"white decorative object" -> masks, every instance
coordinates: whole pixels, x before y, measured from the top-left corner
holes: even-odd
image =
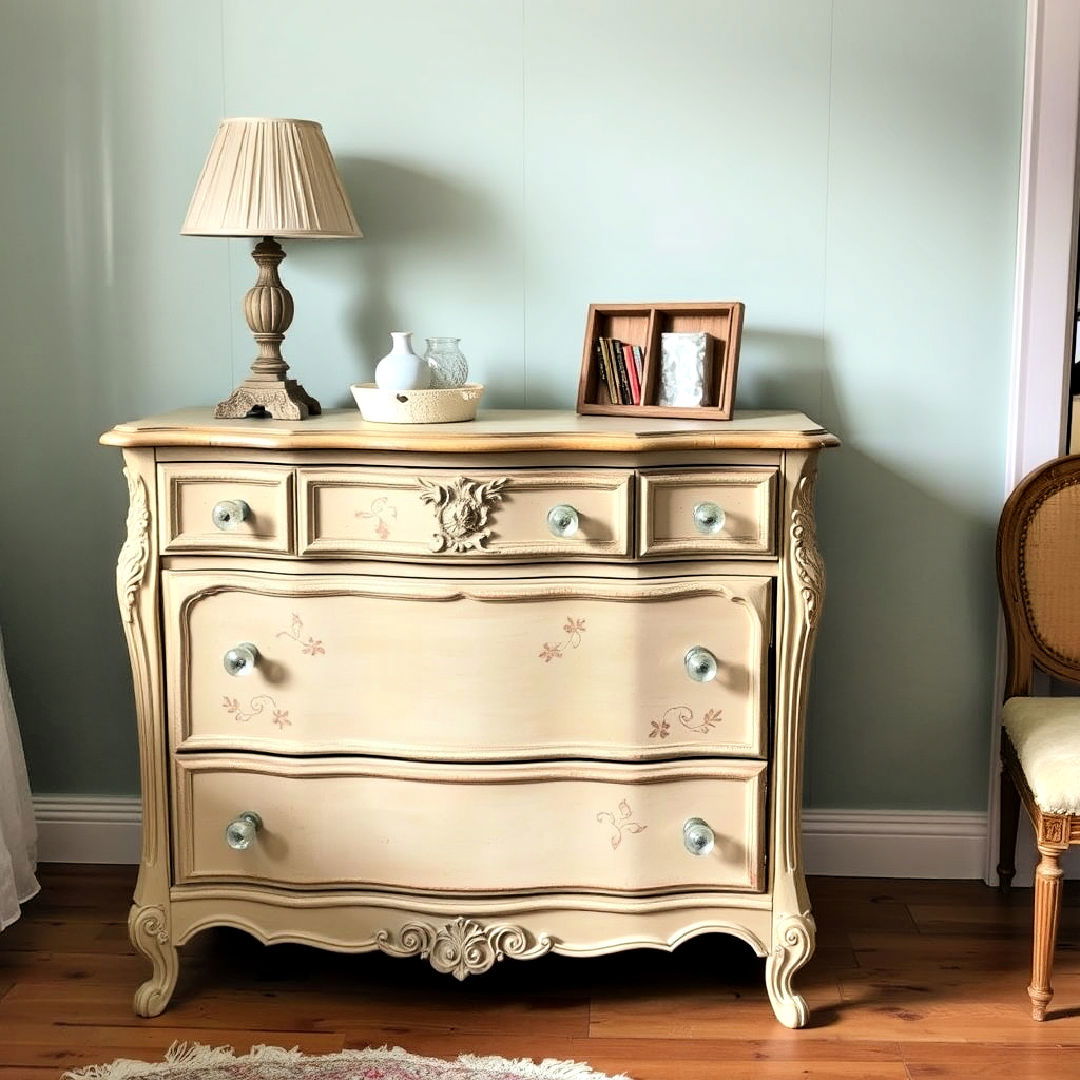
[[[707,404],[707,390],[708,334],[704,332],[669,332],[661,334],[661,359],[660,382],[657,404],[663,406],[699,406]]]
[[[38,885],[35,878],[36,830],[22,748],[13,702],[7,680],[0,642],[0,930],[15,921],[20,915],[20,906],[38,892]]]
[[[391,332],[392,348],[379,362],[375,371],[375,380],[379,389],[392,392],[427,389],[431,382],[431,369],[427,362],[415,353],[412,348],[412,332]]]
[[[369,384],[352,384],[350,389],[364,420],[376,423],[421,424],[460,422],[474,420],[484,388],[481,384],[470,384],[452,389],[428,389],[394,392]]]

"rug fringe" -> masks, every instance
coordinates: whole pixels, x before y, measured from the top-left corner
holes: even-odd
[[[609,1076],[597,1072],[585,1063],[547,1059],[537,1063],[527,1058],[513,1060],[487,1056],[462,1055],[453,1061],[413,1055],[400,1046],[348,1050],[328,1055],[306,1055],[297,1047],[288,1048],[262,1044],[252,1046],[247,1054],[238,1056],[232,1046],[213,1047],[193,1042],[176,1042],[170,1046],[162,1062],[148,1062],[122,1058],[109,1064],[88,1066],[63,1073],[61,1080],[139,1080],[177,1067],[198,1068],[237,1063],[285,1063],[319,1059],[328,1064],[348,1061],[364,1064],[386,1063],[395,1061],[407,1064],[430,1066],[463,1066],[482,1074],[505,1076],[508,1067],[521,1074],[522,1080],[632,1080],[624,1074]]]

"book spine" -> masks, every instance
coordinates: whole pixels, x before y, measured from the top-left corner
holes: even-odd
[[[642,401],[639,403],[644,403],[643,397],[644,381],[644,347],[636,345],[633,348],[633,355],[639,383],[642,390]]]
[[[622,347],[623,363],[629,378],[632,402],[635,406],[641,404],[641,386],[636,364],[634,360],[634,347],[625,343]]]
[[[598,384],[608,388],[608,396],[611,397],[604,360],[601,338],[597,338],[595,344],[595,363],[598,374]]]
[[[616,405],[623,404],[619,390],[619,386],[613,363],[610,346],[610,338],[599,338],[603,359],[603,363],[606,373],[606,379],[611,403]]]
[[[621,404],[634,404],[629,375],[624,362],[622,343],[616,339],[610,339],[610,347],[619,385]]]

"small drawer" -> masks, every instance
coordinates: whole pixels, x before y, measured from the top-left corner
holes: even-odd
[[[712,890],[760,891],[763,885],[764,762],[699,761],[627,767],[583,762],[451,767],[345,757],[287,760],[264,755],[177,755],[175,761],[177,884],[239,880],[298,888],[361,887],[441,893],[489,894],[580,891],[626,894]]]
[[[775,555],[776,468],[752,467],[733,467],[715,470],[643,471],[640,476],[639,551],[641,555],[700,554],[757,555]]]
[[[626,557],[630,552],[630,512],[632,472],[621,470],[470,470],[465,473],[438,470],[398,469],[327,468],[298,470],[300,555],[315,556],[357,556],[469,558],[523,558]]]
[[[272,466],[238,465],[219,467],[185,463],[159,465],[161,548],[163,553],[221,550],[291,554],[293,549],[292,469]]]

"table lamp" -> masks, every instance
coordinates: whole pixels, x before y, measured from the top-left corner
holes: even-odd
[[[293,316],[293,298],[278,278],[278,265],[286,255],[274,237],[319,238],[349,238],[362,236],[320,123],[308,120],[260,118],[230,118],[221,122],[198,181],[181,232],[190,235],[263,238],[251,251],[258,268],[257,280],[244,299],[244,312],[259,350],[248,377],[214,411],[215,418],[268,417],[299,420],[321,413],[321,406],[295,380],[285,377],[288,369],[280,348]]]

